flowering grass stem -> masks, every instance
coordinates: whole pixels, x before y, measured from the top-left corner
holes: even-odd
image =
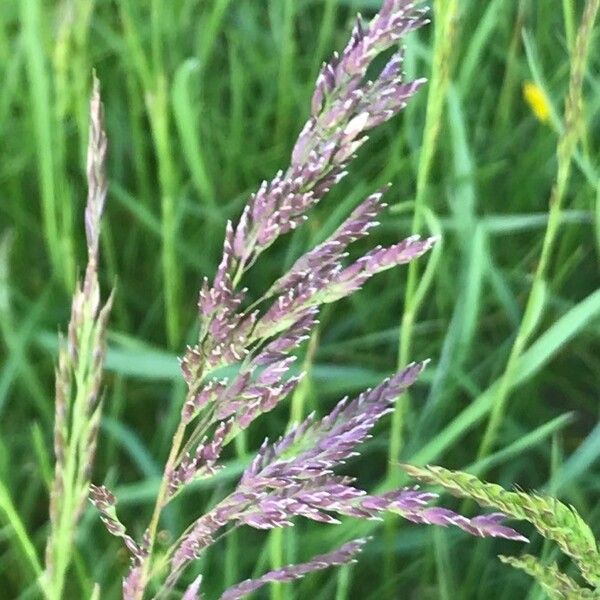
[[[103,111],[98,80],[94,78],[94,85],[90,103],[90,121],[87,165],[88,195],[85,213],[85,228],[87,241],[88,261],[83,280],[75,289],[67,338],[61,345],[56,376],[55,422],[54,429],[55,472],[50,494],[50,530],[46,547],[44,593],[51,600],[59,600],[64,596],[67,571],[72,560],[76,526],[86,505],[102,408],[101,388],[105,349],[106,327],[112,304],[112,294],[105,305],[101,306],[98,271],[101,218],[107,194],[107,182],[105,171],[107,144],[103,120]]]
[[[455,42],[459,5],[458,0],[443,1],[435,1],[433,8],[434,36],[432,68],[428,88],[427,104],[422,145],[418,164],[414,208],[411,231],[420,232],[426,224],[426,208],[427,188],[441,126],[445,101],[450,83],[451,67],[456,46]],[[420,267],[416,262],[409,265],[401,320],[398,353],[398,369],[409,363],[413,347],[414,326],[420,309],[432,282],[436,263],[432,258],[426,269],[426,276],[420,277]],[[397,404],[392,416],[391,432],[388,453],[387,485],[394,487],[400,484],[402,476],[398,463],[404,440],[406,415],[411,411],[410,398],[407,393]],[[395,538],[397,534],[397,520],[392,514],[386,518],[386,572],[388,577],[392,577],[396,569],[394,558]]]

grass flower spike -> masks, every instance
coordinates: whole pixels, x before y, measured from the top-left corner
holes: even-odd
[[[575,563],[588,585],[592,586],[596,598],[600,587],[600,555],[597,542],[590,528],[573,507],[568,506],[553,498],[521,491],[507,491],[498,485],[485,482],[470,474],[434,466],[424,468],[406,465],[405,470],[416,480],[423,483],[439,485],[455,496],[472,499],[482,507],[492,507],[513,518],[529,521],[543,537],[556,543],[561,551]],[[582,588],[582,596],[573,595],[577,586],[554,566],[550,567],[541,564],[537,558],[527,555],[519,558],[501,557],[503,561],[528,573],[538,580],[541,586],[552,591],[551,597],[562,598],[588,597],[593,592],[588,588]],[[572,588],[567,595],[560,595],[558,591]]]
[[[90,122],[87,164],[88,195],[85,213],[85,227],[87,243],[88,261],[84,277],[74,294],[67,338],[61,342],[56,377],[56,405],[54,439],[54,447],[56,462],[50,501],[50,518],[51,528],[46,549],[46,578],[44,589],[48,598],[57,599],[63,598],[66,573],[71,560],[76,526],[86,505],[102,409],[101,392],[102,373],[105,354],[106,327],[112,304],[112,296],[101,306],[98,273],[100,222],[107,194],[107,182],[105,171],[107,144],[103,122],[103,112],[98,81],[95,79],[90,105]]]
[[[198,297],[200,328],[197,342],[187,349],[180,365],[188,389],[151,517],[142,539],[134,540],[116,517],[116,497],[102,485],[91,489],[91,499],[110,533],[123,539],[133,562],[122,586],[125,600],[140,600],[152,593],[164,598],[182,585],[186,569],[225,534],[241,526],[264,530],[291,526],[297,517],[334,525],[344,517],[380,520],[384,512],[394,512],[415,523],[454,526],[475,535],[525,540],[519,533],[504,524],[500,513],[468,519],[454,512],[430,505],[437,495],[414,488],[403,488],[372,496],[358,486],[353,477],[337,475],[336,470],[355,455],[381,418],[392,411],[396,399],[415,381],[427,362],[411,363],[404,370],[352,400],[342,399],[331,413],[319,419],[313,414],[274,443],[265,442],[232,491],[190,522],[160,558],[155,551],[157,532],[164,509],[196,479],[211,477],[219,470],[223,448],[262,414],[272,410],[295,390],[302,376],[290,376],[296,350],[309,338],[317,323],[320,307],[357,292],[368,279],[383,271],[413,261],[429,250],[436,240],[413,236],[388,247],[377,247],[348,265],[347,247],[370,232],[383,209],[383,189],[366,198],[325,242],[303,255],[249,307],[241,283],[248,270],[279,237],[303,224],[312,208],[345,176],[347,167],[366,140],[368,131],[396,115],[424,81],[403,81],[401,50],[395,52],[374,80],[367,80],[367,71],[382,52],[394,48],[404,35],[426,23],[424,12],[403,0],[385,0],[381,9],[369,24],[359,17],[345,50],[323,66],[317,80],[309,117],[293,149],[289,169],[280,172],[251,196],[237,224],[227,222],[222,258],[212,282],[205,278]],[[221,598],[231,600],[243,597],[267,583],[293,580],[316,570],[352,561],[365,542],[360,538],[304,563],[286,566],[226,589]],[[184,598],[199,598],[202,579],[194,578],[183,592]],[[219,378],[218,371],[227,366],[233,374]]]

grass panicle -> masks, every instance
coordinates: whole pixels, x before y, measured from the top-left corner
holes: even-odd
[[[105,171],[107,144],[103,121],[103,111],[98,80],[94,78],[94,85],[90,105],[89,141],[87,163],[88,195],[85,212],[85,229],[87,242],[88,260],[83,281],[78,285],[74,295],[67,337],[60,344],[58,364],[56,371],[56,405],[54,436],[55,468],[50,494],[50,529],[46,549],[44,590],[48,598],[59,599],[65,594],[66,574],[74,555],[73,548],[76,528],[87,501],[102,410],[101,388],[105,349],[106,327],[112,304],[112,294],[105,304],[101,306],[98,270],[101,218],[107,194],[107,181]]]
[[[277,239],[305,222],[312,207],[347,174],[345,170],[366,140],[365,133],[395,116],[423,83],[419,80],[404,82],[401,51],[392,55],[374,80],[365,78],[372,62],[409,32],[425,24],[424,12],[401,0],[387,0],[369,24],[358,17],[346,48],[322,66],[313,94],[310,115],[293,148],[290,167],[262,185],[247,203],[237,224],[227,221],[222,257],[212,283],[205,277],[198,299],[200,327],[197,343],[188,347],[180,366],[188,389],[149,522],[142,539],[135,541],[116,516],[116,496],[104,486],[92,486],[91,498],[110,534],[122,539],[131,557],[131,567],[123,582],[124,600],[141,600],[153,589],[163,598],[178,588],[187,570],[223,537],[245,525],[262,531],[288,527],[299,517],[321,523],[340,524],[339,516],[375,520],[388,511],[414,523],[456,527],[474,535],[525,541],[522,535],[504,524],[500,512],[468,519],[448,509],[429,505],[436,495],[405,487],[372,496],[357,486],[353,477],[336,475],[335,469],[357,454],[356,448],[367,440],[380,419],[393,410],[394,402],[418,377],[428,361],[408,364],[403,370],[351,400],[344,398],[321,420],[311,414],[274,443],[266,440],[232,491],[201,515],[193,518],[161,557],[156,552],[158,530],[166,508],[194,482],[216,476],[224,448],[261,416],[297,390],[304,374],[290,376],[298,348],[314,335],[321,307],[352,295],[376,274],[420,258],[437,240],[413,236],[387,247],[378,246],[346,265],[347,247],[368,235],[385,205],[381,201],[385,188],[367,197],[329,238],[303,255],[250,306],[244,301],[247,290],[239,286],[245,274]],[[362,537],[303,563],[280,566],[265,574],[227,587],[221,599],[238,599],[266,584],[296,580],[316,570],[350,563],[366,541]],[[197,598],[200,582],[195,578],[183,595]],[[222,368],[234,368],[232,377],[215,378],[210,373]]]
[[[479,506],[496,508],[512,518],[525,520],[531,523],[543,537],[556,543],[564,554],[570,557],[578,567],[585,580],[596,589],[600,586],[600,554],[592,531],[573,507],[566,505],[555,498],[518,491],[508,491],[498,485],[484,482],[473,475],[458,471],[452,471],[439,467],[432,466],[424,468],[404,465],[406,472],[413,478],[422,483],[439,485],[455,496],[474,500]]]
[[[597,597],[597,594],[591,589],[582,587],[575,582],[571,577],[561,572],[555,564],[547,565],[542,564],[537,558],[531,555],[525,554],[519,557],[499,556],[500,560],[504,563],[523,571],[533,578],[542,588],[551,600],[589,600]]]

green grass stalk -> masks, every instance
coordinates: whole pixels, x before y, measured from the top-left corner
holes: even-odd
[[[568,47],[570,52],[573,50],[576,32],[575,25],[575,16],[574,3],[570,0],[562,0],[563,18],[565,25],[565,33]]]
[[[42,576],[43,570],[38,558],[34,544],[28,535],[27,531],[11,498],[10,493],[4,482],[0,480],[0,515],[2,515],[2,519],[12,531],[16,540],[16,547],[21,555],[21,560],[27,567],[33,577],[37,580]]]
[[[64,262],[63,267],[67,279],[66,283],[69,290],[74,289],[76,270],[75,262],[73,219],[73,195],[68,180],[68,173],[67,169],[68,159],[67,154],[68,130],[65,125],[68,121],[70,111],[72,103],[72,92],[70,84],[70,57],[74,54],[72,37],[74,16],[72,7],[65,5],[60,12],[60,20],[52,59],[53,79],[54,83],[53,150],[55,175],[57,198],[60,202],[60,228],[61,252]],[[87,83],[89,78],[84,76],[83,80]]]
[[[279,569],[285,565],[285,537],[288,532],[279,528],[272,531],[269,535],[269,551],[270,565],[272,569]],[[286,600],[289,596],[289,586],[278,582],[270,584],[270,600]]]
[[[177,348],[182,335],[180,314],[181,284],[181,270],[176,248],[177,242],[177,211],[176,207],[177,179],[173,160],[169,118],[169,96],[167,86],[166,76],[161,73],[157,78],[155,90],[148,95],[148,108],[158,163],[159,178],[161,199],[161,224],[162,244],[161,257],[167,338],[170,348]]]
[[[278,105],[275,137],[277,141],[283,144],[289,131],[290,117],[293,112],[293,94],[291,89],[293,82],[292,76],[294,65],[295,48],[294,39],[294,26],[295,4],[294,0],[282,0],[282,14],[279,35],[280,57],[278,83]]]
[[[137,592],[134,600],[142,600],[144,592],[151,575],[153,559],[153,553],[161,514],[166,504],[168,496],[168,490],[169,476],[172,472],[177,460],[184,441],[186,426],[183,419],[179,423],[177,430],[174,435],[172,445],[165,466],[159,489],[156,498],[150,522],[145,535],[148,555],[141,565],[141,569],[139,574]]]
[[[425,224],[425,204],[427,187],[440,130],[446,95],[449,88],[459,7],[458,0],[443,1],[439,0],[434,3],[434,20],[435,24],[432,65],[427,101],[423,140],[417,174],[416,191],[411,229],[412,233],[420,232]],[[420,271],[415,261],[408,266],[408,271],[403,312],[401,322],[398,355],[398,368],[405,366],[410,360],[415,323],[420,307],[433,280],[433,273],[429,270],[430,275],[419,279]],[[387,486],[397,487],[402,477],[398,462],[404,439],[405,418],[410,408],[410,399],[407,393],[397,401],[392,417],[388,457]],[[390,516],[386,520],[386,546],[385,569],[387,578],[393,577],[395,570],[395,539],[397,531],[397,518]]]
[[[598,255],[600,256],[600,179],[596,187],[595,200],[595,207],[594,205],[595,213],[595,230],[596,250]]]
[[[418,167],[415,198],[411,232],[416,233],[421,231],[426,222],[425,213],[425,206],[427,187],[441,125],[444,105],[450,81],[452,60],[455,49],[454,41],[458,16],[459,4],[457,0],[446,2],[440,0],[434,3],[434,12],[435,32],[434,36],[432,68],[430,79],[423,139]],[[403,312],[400,329],[398,367],[402,369],[410,360],[415,322],[428,288],[432,282],[431,278],[419,279],[420,272],[416,262],[409,264]],[[401,476],[401,471],[397,463],[403,443],[404,422],[409,403],[408,394],[398,401],[392,417],[391,434],[388,458],[388,482],[391,486],[395,485]]]
[[[64,284],[70,289],[66,270],[62,270],[62,256],[55,180],[51,109],[51,86],[44,58],[42,44],[41,5],[37,0],[24,0],[20,4],[26,59],[26,65],[30,91],[32,118],[38,167],[38,175],[42,209],[42,222],[51,265],[54,272],[62,275]]]
[[[513,31],[506,56],[506,66],[504,72],[504,76],[498,99],[498,106],[495,117],[497,126],[502,130],[505,130],[509,122],[513,107],[518,76],[519,63],[518,59],[522,41],[522,32],[524,21],[526,0],[521,0],[518,6],[516,19],[513,27]]]
[[[197,77],[201,74],[198,61],[194,59],[189,59],[177,69],[174,77],[171,93],[174,119],[184,156],[188,166],[192,181],[198,192],[203,203],[214,213],[217,207],[215,187],[211,179],[207,166],[199,124],[196,115],[198,111],[198,99],[193,99],[189,91],[189,83],[192,76]]]
[[[335,600],[347,600],[350,598],[349,591],[351,581],[352,569],[351,565],[345,565],[339,569],[337,575]]]

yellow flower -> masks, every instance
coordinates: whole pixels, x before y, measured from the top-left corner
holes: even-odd
[[[530,81],[526,81],[523,85],[523,96],[525,100],[538,120],[543,123],[547,123],[550,118],[550,104],[546,95],[541,87]]]

